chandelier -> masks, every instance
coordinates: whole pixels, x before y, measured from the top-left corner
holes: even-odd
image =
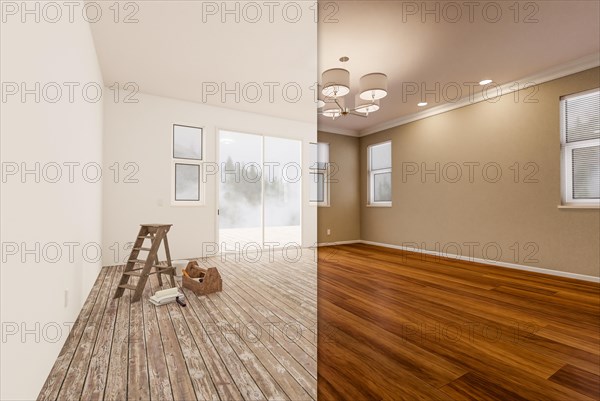
[[[319,114],[333,119],[350,114],[359,116],[366,117],[371,113],[380,109],[380,99],[384,98],[387,94],[387,76],[382,73],[370,73],[365,75],[360,78],[359,91],[354,97],[354,107],[346,107],[345,96],[350,94],[350,75],[348,70],[340,68],[334,68],[325,71],[322,75],[321,86],[322,89],[318,101]]]

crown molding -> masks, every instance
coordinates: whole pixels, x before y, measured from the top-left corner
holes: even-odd
[[[354,130],[336,127],[320,123],[317,124],[318,131],[336,134],[349,136],[356,137],[360,137],[359,132],[358,130]]]
[[[526,77],[512,81],[499,87],[503,96],[515,91],[514,86],[514,82],[531,82],[539,84],[567,76],[596,67],[600,66],[600,54],[595,53]],[[395,127],[460,108],[486,100],[483,95],[479,94],[472,99],[466,97],[454,103],[443,104],[424,111],[404,116],[374,125],[358,132],[358,136],[362,137]]]

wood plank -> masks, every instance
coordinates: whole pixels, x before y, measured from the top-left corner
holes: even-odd
[[[38,401],[52,400],[56,399],[61,388],[72,359],[83,335],[86,326],[108,273],[110,268],[106,267],[101,269],[96,280],[68,337],[51,371],[38,396]]]
[[[356,378],[360,378],[358,386],[362,388],[361,396],[366,393],[366,397],[361,399],[371,400],[375,399],[382,400],[396,400],[400,398],[407,400],[444,400],[448,399],[441,391],[412,375],[408,370],[400,369],[395,369],[397,366],[387,364],[383,361],[370,355],[356,352],[345,344],[341,342],[334,341],[327,343],[327,353],[319,353],[319,362],[329,367],[337,366],[343,368],[336,371],[341,377],[335,379],[339,382],[348,383],[354,382]],[[357,393],[352,399],[360,399]]]
[[[577,392],[588,396],[595,399],[600,399],[600,376],[597,374],[591,373],[571,365],[567,364],[550,377],[550,380],[565,387],[567,387]]]
[[[125,296],[112,305],[107,299],[119,283],[115,271],[103,268],[38,399],[124,399],[124,393],[129,400],[170,399],[251,400],[299,398],[329,400],[378,399],[383,400],[412,399],[445,399],[449,400],[490,399],[598,400],[600,363],[600,285],[577,281],[364,245],[348,245],[319,250],[319,271],[308,258],[292,265],[279,258],[254,263],[223,261],[216,258],[203,261],[217,266],[224,278],[223,292],[201,299],[185,289],[189,307],[173,304],[157,309],[147,301],[152,288],[146,288],[141,302],[130,304]],[[468,332],[457,338],[444,338],[438,327],[462,326],[499,328],[505,335],[516,327],[522,332],[495,340],[470,337]],[[253,338],[242,330],[249,324],[273,326],[272,336]],[[288,322],[303,327],[302,338],[288,342],[281,328]],[[320,331],[313,330],[317,300]],[[317,342],[319,348],[317,377],[315,359]],[[316,395],[314,388],[315,376],[320,384]],[[316,278],[319,288],[318,299],[313,283]]]
[[[255,377],[249,372],[248,366],[242,359],[247,359],[249,355],[239,355],[234,351],[225,334],[231,335],[232,330],[221,322],[214,321],[207,312],[204,305],[206,296],[201,299],[195,296],[188,296],[188,306],[192,307],[199,321],[204,323],[206,333],[217,349],[221,358],[224,362],[230,372],[232,377],[245,400],[264,400],[268,399],[263,390],[265,386],[261,386],[255,381]]]
[[[287,353],[280,345],[274,355],[272,351],[276,340],[263,331],[263,326],[247,316],[240,315],[240,309],[233,310],[233,302],[225,304],[217,293],[217,295],[208,299],[209,313],[213,318],[225,320],[231,325],[237,328],[238,336],[241,341],[233,341],[234,348],[238,353],[249,352],[253,353],[273,379],[285,393],[290,400],[316,400],[316,388],[312,397],[294,377],[293,373],[306,372],[292,357],[284,358]],[[282,359],[288,363],[284,365]],[[310,388],[310,382],[306,386]]]
[[[461,261],[431,258],[400,251],[365,245],[347,245],[319,251],[319,324],[335,326],[339,341],[323,341],[325,333],[319,335],[319,398],[328,399],[342,398],[386,399],[390,396],[388,379],[399,370],[407,369],[410,374],[402,376],[406,386],[414,391],[410,399],[430,398],[425,387],[419,392],[419,381],[442,387],[444,398],[453,400],[486,399],[502,400],[507,399],[588,400],[597,398],[597,375],[600,365],[596,358],[600,333],[599,285]],[[443,338],[442,331],[431,329],[465,325],[498,328],[509,334],[515,322],[519,330],[516,336],[483,339],[464,335],[452,338]],[[388,369],[369,369],[365,378],[365,368],[356,363],[362,359],[368,367],[384,363]],[[445,363],[447,371],[437,370]],[[527,324],[532,324],[533,330],[527,330]]]
[[[187,308],[181,308],[178,304],[173,303],[164,306],[170,315],[177,339],[181,347],[182,354],[184,358],[188,373],[195,392],[195,397],[197,400],[216,401],[220,400],[219,394],[212,380],[202,355],[193,339],[194,335],[188,326],[183,315],[183,309],[187,310]]]
[[[419,346],[421,332],[415,331],[415,339],[406,331],[397,332],[384,330],[378,330],[376,336],[371,335],[373,330],[372,322],[365,320],[342,308],[327,303],[323,305],[322,318],[337,329],[328,336],[322,331],[319,344],[320,348],[328,349],[331,343],[340,343],[354,350],[362,356],[394,366],[394,371],[408,371],[423,381],[435,387],[440,387],[462,376],[467,370],[456,363],[452,363],[436,354],[428,351]]]
[[[302,287],[298,282],[291,284],[281,279],[281,273],[277,274],[260,274],[255,271],[258,269],[269,272],[270,263],[266,259],[264,262],[252,264],[252,269],[244,264],[240,265],[234,270],[235,274],[244,278],[243,282],[247,282],[251,279],[254,284],[259,286],[269,293],[278,294],[277,299],[284,303],[290,307],[296,309],[300,314],[309,319],[313,318],[316,312],[315,298],[310,299],[304,294],[300,295],[299,291]],[[316,281],[313,286],[315,289]]]
[[[192,301],[188,299],[196,296],[193,292],[184,288],[183,290],[186,296],[188,306],[181,310],[183,316],[190,330],[194,334],[192,338],[201,355],[203,356],[209,375],[222,400],[228,400],[239,401],[244,399],[241,394],[229,371],[227,366],[217,351],[217,349],[208,333],[199,320],[193,310]]]
[[[87,400],[103,399],[106,384],[111,352],[113,344],[113,335],[119,301],[120,300],[109,297],[105,308],[89,365],[82,393],[81,398]],[[119,267],[115,273],[116,276],[122,274],[123,268]]]
[[[224,304],[229,306],[238,316],[242,316],[249,321],[254,321],[259,327],[263,328],[264,343],[272,352],[303,386],[308,391],[316,397],[316,387],[314,381],[317,377],[316,350],[316,346],[308,345],[311,349],[302,348],[300,342],[294,338],[290,339],[284,332],[285,328],[280,322],[275,322],[262,315],[247,301],[233,291],[217,294]]]
[[[210,299],[210,295],[203,298],[202,306],[204,307],[203,318],[210,319],[226,334],[222,337],[226,339],[233,350],[239,357],[256,384],[261,390],[265,397],[270,400],[274,399],[281,400],[289,400],[284,391],[276,380],[270,374],[261,361],[261,358],[256,354],[251,352],[248,346],[244,341],[246,333],[242,334],[234,321],[233,324],[225,319],[213,308]]]
[[[279,298],[280,294],[273,290],[273,286],[266,286],[257,282],[250,277],[238,274],[237,272],[235,276],[225,273],[226,281],[229,285],[234,286],[238,289],[252,295],[256,302],[264,308],[280,318],[290,325],[299,325],[303,336],[308,342],[316,343],[314,334],[317,324],[316,320],[313,320],[302,311],[298,304],[289,301],[284,301]],[[247,282],[253,282],[252,286],[248,285]],[[316,319],[316,312],[311,317]]]
[[[519,395],[480,376],[470,372],[460,378],[445,386],[440,389],[454,400],[477,401],[496,401],[500,400],[523,401],[530,401]]]
[[[126,399],[134,400],[128,397],[127,387],[128,379],[128,365],[130,341],[130,295],[127,291],[122,297],[118,299],[118,305],[110,355],[110,363],[108,367],[108,372],[104,397],[104,401],[118,401]]]
[[[173,326],[170,315],[168,306],[156,306],[152,305],[155,309],[161,339],[164,352],[166,366],[169,374],[170,385],[174,401],[195,400],[195,393],[181,348],[179,340]],[[158,283],[158,276],[152,275],[146,284],[151,290],[151,294],[161,289]]]
[[[129,306],[129,337],[128,358],[127,362],[128,370],[128,377],[125,383],[127,391],[127,400],[136,401],[144,401],[150,399],[150,389],[146,348],[146,343],[142,302],[130,303],[131,299],[131,293],[122,296],[122,299],[126,299]]]
[[[265,261],[249,266],[225,263],[219,267],[230,280],[223,292],[201,299],[184,289],[189,304],[184,309],[175,303],[157,308],[147,299],[158,286],[157,279],[154,275],[145,288],[140,302],[132,302],[133,293],[127,292],[118,299],[109,298],[119,284],[119,272],[95,285],[78,320],[74,333],[80,332],[80,338],[65,344],[62,355],[72,350],[76,364],[57,366],[47,383],[63,383],[65,377],[73,378],[68,387],[69,399],[128,400],[241,400],[289,399],[312,400],[316,399],[316,328],[302,327],[302,337],[291,342],[284,325],[316,324],[316,265],[305,261],[289,267],[284,260]],[[254,339],[241,337],[239,330],[249,323],[263,324],[274,323],[272,333],[278,337]],[[140,280],[133,275],[128,283],[134,288]],[[59,385],[55,396],[43,399],[62,399]],[[239,281],[249,285],[234,284],[230,281]],[[110,271],[103,268],[102,275]],[[290,275],[299,277],[296,281]]]
[[[150,397],[153,400],[170,401],[174,400],[166,359],[155,307],[149,300],[152,293],[149,285],[145,285],[142,295],[139,302],[142,303],[144,328],[146,343],[147,366],[149,379]],[[134,302],[132,294],[132,301]]]
[[[83,335],[74,355],[66,375],[64,383],[58,395],[57,399],[79,399],[81,395],[91,358],[93,350],[95,346],[107,302],[110,297],[109,293],[112,289],[117,276],[117,268],[113,267],[109,271],[107,276],[103,283],[98,297],[84,331]]]
[[[257,311],[268,318],[269,321],[274,324],[280,324],[283,328],[288,327],[290,332],[286,335],[290,341],[294,341],[304,350],[316,359],[316,347],[317,321],[313,322],[311,327],[308,323],[296,319],[293,312],[287,308],[283,309],[269,302],[267,298],[263,297],[259,291],[253,291],[247,287],[243,288],[237,285],[234,280],[229,280],[225,286],[229,292],[234,291],[249,301]],[[297,331],[302,335],[299,339],[296,335]]]
[[[316,317],[316,312],[311,315],[309,314],[307,319],[305,315],[299,314],[305,312],[302,305],[297,301],[285,302],[278,302],[279,294],[274,294],[269,297],[264,296],[277,287],[273,283],[267,284],[257,282],[258,276],[263,275],[270,278],[274,274],[266,274],[264,270],[260,270],[261,274],[250,276],[244,275],[238,276],[243,268],[243,264],[229,265],[219,260],[211,259],[211,263],[216,264],[223,272],[224,276],[228,277],[224,285],[229,285],[234,287],[236,292],[246,294],[254,299],[252,304],[274,317],[282,320],[284,324],[293,325],[298,325],[298,329],[305,340],[299,340],[299,342],[309,342],[316,345],[316,334],[317,330]],[[310,263],[296,264],[296,272],[302,275],[307,271],[316,268],[315,263]],[[263,267],[269,264],[269,260],[265,255],[265,261],[257,265]],[[312,308],[316,310],[316,299],[311,303]],[[253,285],[243,285],[246,283],[252,283]],[[316,291],[315,287],[312,291]]]

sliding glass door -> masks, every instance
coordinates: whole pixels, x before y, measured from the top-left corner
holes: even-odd
[[[262,163],[262,136],[224,131],[220,131],[220,160],[219,164],[220,174],[219,209],[219,243],[228,248],[221,251],[235,251],[251,243],[262,243],[262,179],[261,175]]]
[[[264,137],[264,242],[278,246],[282,246],[291,243],[301,244],[301,183],[302,179],[301,168],[301,141],[270,137]]]
[[[227,131],[219,131],[220,150],[219,155],[220,181],[219,194],[219,242],[222,252],[237,252],[262,246],[277,247],[291,243],[301,244],[301,141]]]

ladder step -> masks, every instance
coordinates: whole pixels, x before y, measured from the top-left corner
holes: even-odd
[[[142,270],[144,269],[134,269],[136,270],[132,270],[124,272],[123,273],[123,274],[131,276],[135,276],[137,277],[142,276]],[[173,270],[173,268],[167,268],[161,267],[163,268],[158,269],[158,271],[153,271],[149,273],[149,275],[154,274],[161,273],[165,273],[169,272]]]
[[[136,269],[132,270],[123,272],[124,275],[135,276],[141,276],[141,271],[144,269]]]
[[[142,225],[130,254],[125,268],[121,276],[121,283],[116,290],[114,298],[118,298],[122,296],[125,289],[135,290],[131,302],[138,302],[141,298],[143,289],[150,274],[158,274],[158,280],[160,285],[162,285],[162,279],[161,274],[168,274],[172,285],[175,286],[174,275],[175,269],[171,266],[166,266],[164,262],[160,262],[157,254],[159,246],[164,240],[164,247],[167,260],[171,260],[166,235],[172,225]],[[127,284],[130,276],[136,276],[140,278],[136,285]],[[148,253],[145,259],[138,259],[139,251],[147,251]],[[151,239],[152,245],[143,246],[145,239]],[[155,272],[151,272],[153,264],[156,267]]]
[[[172,267],[168,268],[157,269],[159,270],[151,273],[151,274],[158,273],[163,273],[167,272],[174,271],[174,268]]]
[[[117,287],[127,289],[133,290],[136,290],[137,286],[128,284],[122,284]]]

